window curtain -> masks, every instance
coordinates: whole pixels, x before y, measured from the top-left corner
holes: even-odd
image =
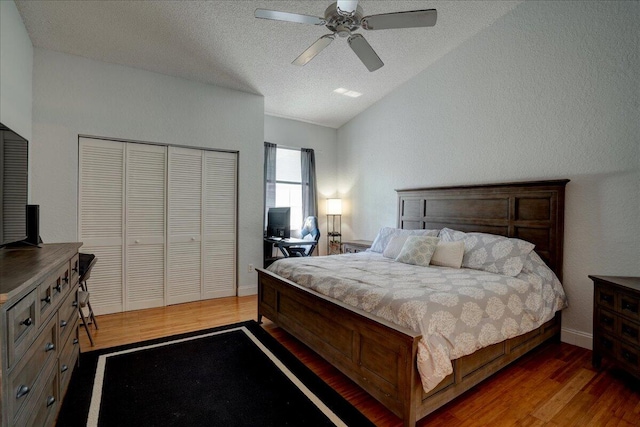
[[[276,163],[277,145],[272,143],[265,142],[264,145],[264,222],[263,226],[265,231],[267,224],[267,215],[269,207],[275,207],[276,193]]]
[[[318,209],[317,190],[315,166],[315,159],[314,150],[302,148],[301,151],[301,174],[302,200],[303,220],[309,216],[318,216]]]

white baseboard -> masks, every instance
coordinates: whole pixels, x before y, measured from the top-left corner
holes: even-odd
[[[567,328],[561,328],[561,341],[570,344],[574,345],[591,350],[593,345],[593,338],[592,334],[587,333],[580,331]]]
[[[250,285],[248,286],[239,286],[238,288],[237,295],[240,296],[256,295],[257,293],[257,286],[255,285]]]

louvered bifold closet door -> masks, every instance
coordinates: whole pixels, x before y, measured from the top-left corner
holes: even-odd
[[[191,301],[200,300],[202,292],[201,285],[201,276],[202,186],[203,152],[199,150],[174,147],[169,147],[168,194],[168,232],[167,283],[166,290],[167,304],[173,304]]]
[[[165,208],[166,186],[166,159],[167,147],[134,143],[128,143],[126,149],[127,154],[126,163],[126,245],[125,258],[126,262],[125,275],[126,290],[125,309],[132,310],[164,306],[165,262]]]
[[[125,144],[121,142],[108,141],[86,138],[79,138],[79,206],[78,237],[83,243],[80,252],[96,254],[98,260],[91,273],[89,284],[92,306],[96,314],[103,314],[117,312],[124,310],[123,265],[124,209],[124,178]]]
[[[237,154],[232,153],[205,151],[203,202],[204,207],[203,226],[203,299],[236,295],[236,234]]]

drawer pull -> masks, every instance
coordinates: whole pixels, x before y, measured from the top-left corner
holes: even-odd
[[[54,396],[49,396],[46,403],[47,407],[48,407],[52,406],[55,402],[56,400]]]
[[[637,339],[638,335],[638,329],[634,328],[631,327],[627,325],[623,325],[622,328],[622,334],[626,335],[630,337],[635,338]]]
[[[21,324],[26,325],[24,326],[29,326],[33,324],[33,321],[31,317],[28,317],[28,318],[21,322]]]
[[[601,342],[604,348],[611,349],[613,348],[613,342],[605,338],[603,338],[602,337]]]
[[[18,390],[16,396],[17,400],[18,399],[24,396],[30,392],[30,388],[29,387],[25,385],[21,385]]]
[[[62,279],[65,283],[69,283],[69,277],[67,276],[63,277]]]
[[[602,324],[609,326],[613,324],[613,318],[606,316],[601,316],[601,320]]]
[[[78,307],[78,303],[77,301],[73,301],[72,306],[74,307]]]
[[[73,272],[77,273],[78,271],[78,267],[73,267],[72,270]]]
[[[68,366],[65,364],[64,363],[61,367],[61,373],[66,372],[68,370]]]
[[[57,292],[61,292],[61,284],[57,284],[54,288]]]
[[[47,343],[45,346],[45,352],[47,352],[51,351],[55,349],[55,345],[52,343]]]
[[[61,321],[60,322],[60,327],[66,327],[67,325],[67,321],[63,320]]]
[[[47,304],[51,303],[51,296],[50,295],[46,296],[47,297],[41,299],[41,301],[47,303]]]
[[[79,343],[79,340],[76,338],[73,339],[73,344],[76,345]]]

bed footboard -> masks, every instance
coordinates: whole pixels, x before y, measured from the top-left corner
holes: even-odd
[[[422,335],[407,329],[385,322],[366,313],[305,288],[263,269],[256,269],[258,273],[258,318],[266,317],[304,343],[347,376],[403,420],[404,426],[415,426],[415,422],[434,411],[550,338],[560,335],[560,312],[556,317],[539,328],[521,336],[484,348],[472,354],[453,361],[454,372],[427,394],[423,391],[416,365],[417,345]]]

